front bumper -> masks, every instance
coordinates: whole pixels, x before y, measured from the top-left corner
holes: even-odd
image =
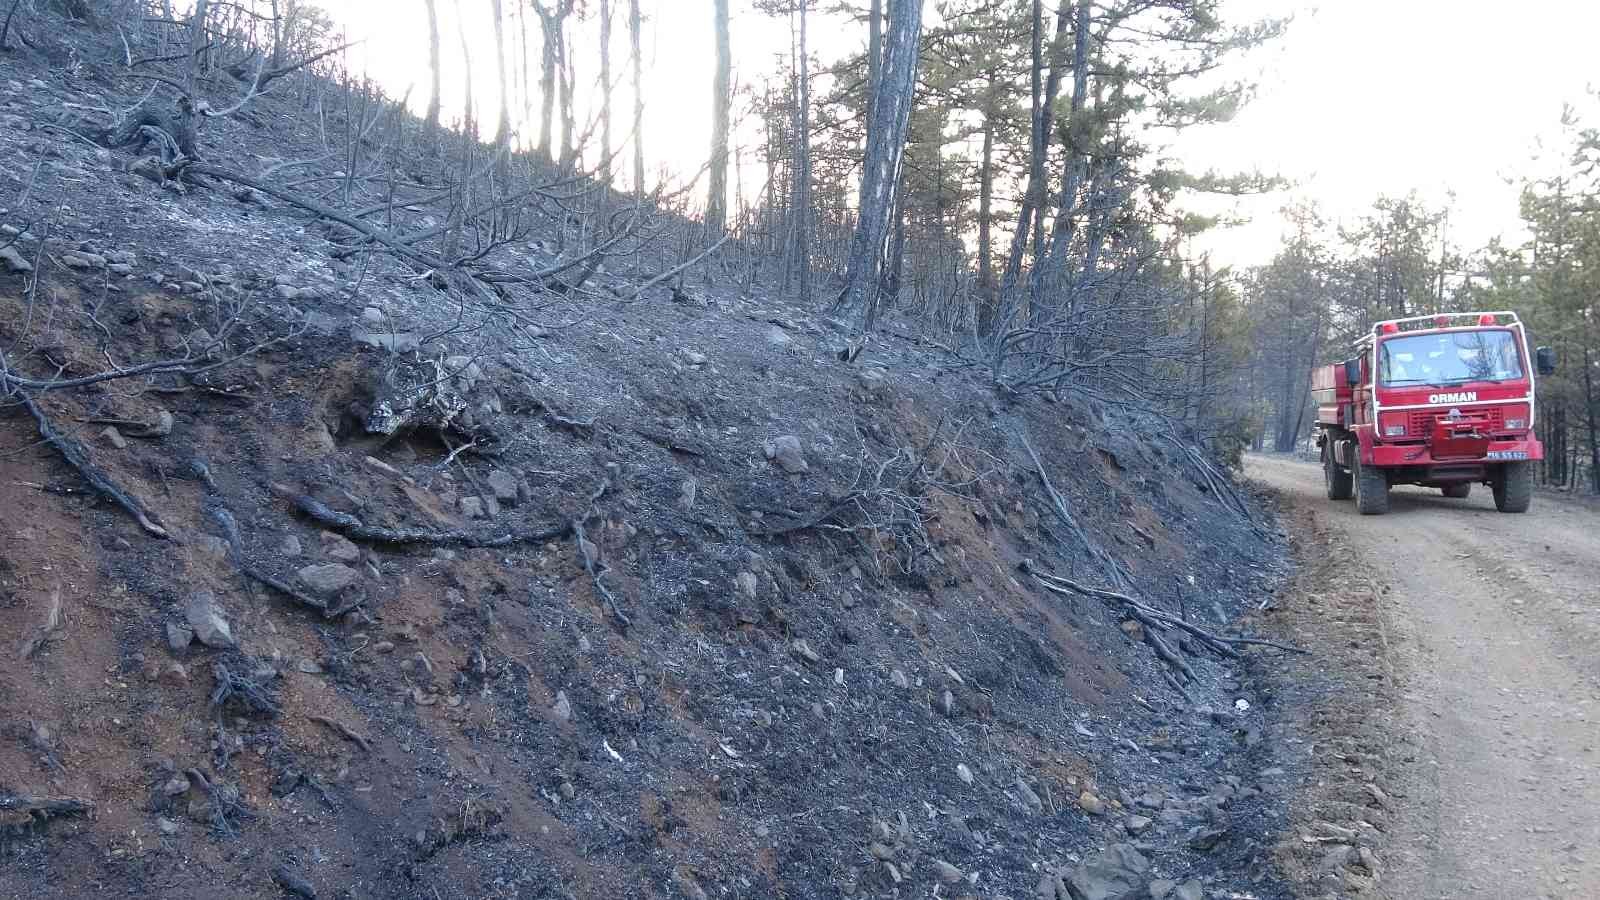
[[[1446,467],[1496,464],[1509,461],[1531,461],[1543,459],[1543,446],[1537,439],[1531,438],[1520,440],[1492,440],[1484,455],[1472,457],[1454,457],[1434,458],[1428,444],[1393,444],[1377,443],[1370,450],[1370,458],[1366,463],[1380,467]]]

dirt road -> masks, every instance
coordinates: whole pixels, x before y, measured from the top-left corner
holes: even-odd
[[[1353,503],[1327,501],[1317,466],[1281,458],[1249,459],[1247,473],[1280,493],[1291,528],[1314,520],[1335,542],[1343,542],[1379,585],[1382,625],[1400,674],[1398,726],[1409,733],[1395,736],[1421,748],[1398,790],[1381,892],[1396,899],[1600,898],[1600,512],[1559,499],[1539,497],[1526,515],[1499,515],[1481,485],[1467,501],[1445,499],[1436,489],[1396,488],[1386,517],[1360,517]],[[1340,591],[1336,571],[1319,590]]]

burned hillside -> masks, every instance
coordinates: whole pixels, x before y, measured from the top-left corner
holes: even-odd
[[[0,887],[7,896],[324,897],[1199,897],[1220,889],[1283,897],[1270,868],[1284,801],[1258,771],[1265,712],[1254,674],[1288,649],[1250,637],[1254,611],[1282,580],[1282,537],[1225,470],[1167,417],[1065,390],[1048,396],[996,391],[983,367],[890,313],[869,346],[847,364],[848,329],[785,297],[741,239],[704,240],[667,197],[623,198],[572,172],[419,122],[393,101],[307,67],[260,96],[259,74],[212,71],[180,105],[176,67],[155,83],[130,77],[116,23],[39,4],[18,24],[28,42],[0,56],[1,382],[4,387],[0,548]],[[175,144],[173,116],[193,116],[193,154]]]

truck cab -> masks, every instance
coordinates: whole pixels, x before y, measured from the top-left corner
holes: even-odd
[[[1357,342],[1355,357],[1312,371],[1312,394],[1317,406],[1317,437],[1330,499],[1356,499],[1361,514],[1387,512],[1389,488],[1399,483],[1438,487],[1447,497],[1466,498],[1476,482],[1491,487],[1499,511],[1519,513],[1530,507],[1535,463],[1544,455],[1534,429],[1536,411],[1535,376],[1554,372],[1554,357],[1548,347],[1530,355],[1524,326],[1514,312],[1473,312],[1383,320]]]

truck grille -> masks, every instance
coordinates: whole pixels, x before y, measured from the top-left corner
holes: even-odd
[[[1463,408],[1463,421],[1479,422],[1486,432],[1495,433],[1503,431],[1503,408],[1498,406]],[[1407,427],[1407,434],[1424,435],[1431,434],[1435,421],[1448,413],[1448,408],[1441,412],[1434,408],[1409,411]]]

